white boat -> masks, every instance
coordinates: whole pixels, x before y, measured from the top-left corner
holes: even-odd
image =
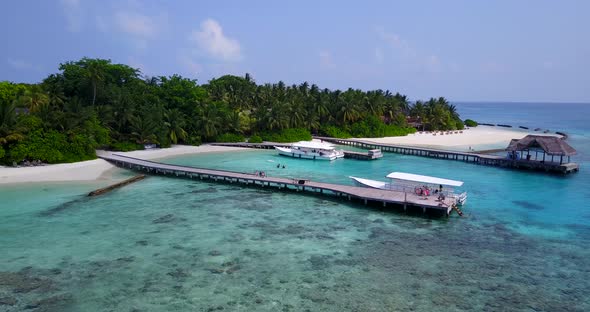
[[[301,142],[294,143],[289,147],[283,147],[275,146],[275,148],[279,153],[281,155],[297,158],[319,160],[333,160],[344,157],[344,152],[340,150],[336,150],[332,144],[320,142],[312,141],[299,141]]]
[[[458,181],[428,176],[407,173],[399,172],[393,172],[385,176],[391,180],[390,182],[386,182],[349,176],[358,185],[371,188],[399,191],[413,193],[420,195],[447,197],[455,198],[458,205],[464,205],[467,199],[467,193],[463,192],[458,194],[454,192],[454,187],[459,187],[463,185],[463,181]]]

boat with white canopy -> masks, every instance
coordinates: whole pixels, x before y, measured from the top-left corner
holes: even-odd
[[[336,150],[334,145],[328,143],[313,141],[299,141],[301,142],[294,143],[289,147],[283,147],[275,146],[275,148],[279,153],[280,155],[298,158],[318,160],[333,160],[344,157],[344,152],[341,150]]]
[[[411,193],[422,196],[438,196],[438,198],[444,200],[446,197],[455,198],[458,205],[464,205],[467,199],[467,192],[457,193],[454,192],[454,188],[463,186],[463,182],[459,181],[440,178],[429,176],[398,172],[393,172],[385,176],[392,181],[386,182],[361,178],[349,176],[358,185],[371,188],[399,191],[407,193]]]

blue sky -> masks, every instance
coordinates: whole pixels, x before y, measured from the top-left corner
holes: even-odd
[[[251,73],[258,83],[284,81],[289,84],[305,81],[329,88],[387,89],[407,94],[412,100],[443,96],[453,101],[509,101],[590,102],[590,1],[535,1],[531,0],[501,1],[303,1],[114,1],[66,0],[44,1],[20,0],[3,3],[0,18],[2,33],[0,53],[0,79],[18,82],[38,82],[51,73],[57,72],[59,63],[87,56],[107,59],[139,68],[146,75],[170,75],[176,73],[204,82],[221,75]]]

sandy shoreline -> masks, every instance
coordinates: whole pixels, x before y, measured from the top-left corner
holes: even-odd
[[[502,128],[490,126],[480,126],[463,130],[463,133],[457,133],[447,134],[441,135],[439,131],[435,136],[433,133],[416,133],[401,137],[369,138],[357,138],[356,140],[368,141],[377,143],[390,144],[395,144],[420,147],[426,147],[457,151],[477,151],[506,148],[512,139],[520,139],[529,134],[558,136],[560,135],[549,133],[545,134],[543,133],[511,128]]]
[[[445,134],[417,133],[402,137],[368,138],[357,138],[356,140],[368,141],[377,143],[405,145],[409,146],[426,147],[457,151],[476,151],[505,148],[513,138],[519,139],[529,134],[542,134],[537,132],[532,132],[519,129],[502,128],[487,126],[479,126],[475,128],[466,129],[461,133]],[[109,179],[108,172],[116,167],[101,159],[74,163],[49,165],[45,166],[16,168],[8,167],[0,167],[0,184],[9,184],[33,182],[90,181],[101,179]],[[171,148],[125,152],[118,152],[118,154],[149,160],[159,159],[176,156],[190,154],[244,150],[244,148],[228,147],[207,145],[195,146],[176,145]],[[543,134],[544,135],[557,135],[555,134]],[[104,151],[97,151],[98,154]]]
[[[10,184],[36,182],[53,182],[76,181],[90,181],[99,179],[109,171],[116,168],[108,162],[101,159],[93,160],[73,163],[48,165],[44,166],[14,168],[10,167],[0,167],[0,184]],[[118,154],[150,160],[182,155],[204,153],[233,151],[238,150],[243,150],[243,148],[239,148],[207,145],[193,146],[176,145],[171,148],[125,152],[117,152]],[[97,151],[98,155],[102,151]]]

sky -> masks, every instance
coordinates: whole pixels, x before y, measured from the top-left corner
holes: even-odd
[[[509,0],[479,1],[464,0],[364,1],[327,0],[323,1],[223,1],[55,0],[20,0],[4,2],[0,14],[0,26],[3,35],[0,39],[0,80],[34,83],[58,71],[59,64],[85,57],[109,59],[114,63],[123,63],[139,69],[146,77],[178,74],[205,83],[211,79],[226,74],[243,75],[249,72],[258,84],[283,80],[286,84],[315,83],[321,88],[340,89],[386,89],[404,94],[414,100],[443,96],[452,101],[590,102],[590,1]]]

